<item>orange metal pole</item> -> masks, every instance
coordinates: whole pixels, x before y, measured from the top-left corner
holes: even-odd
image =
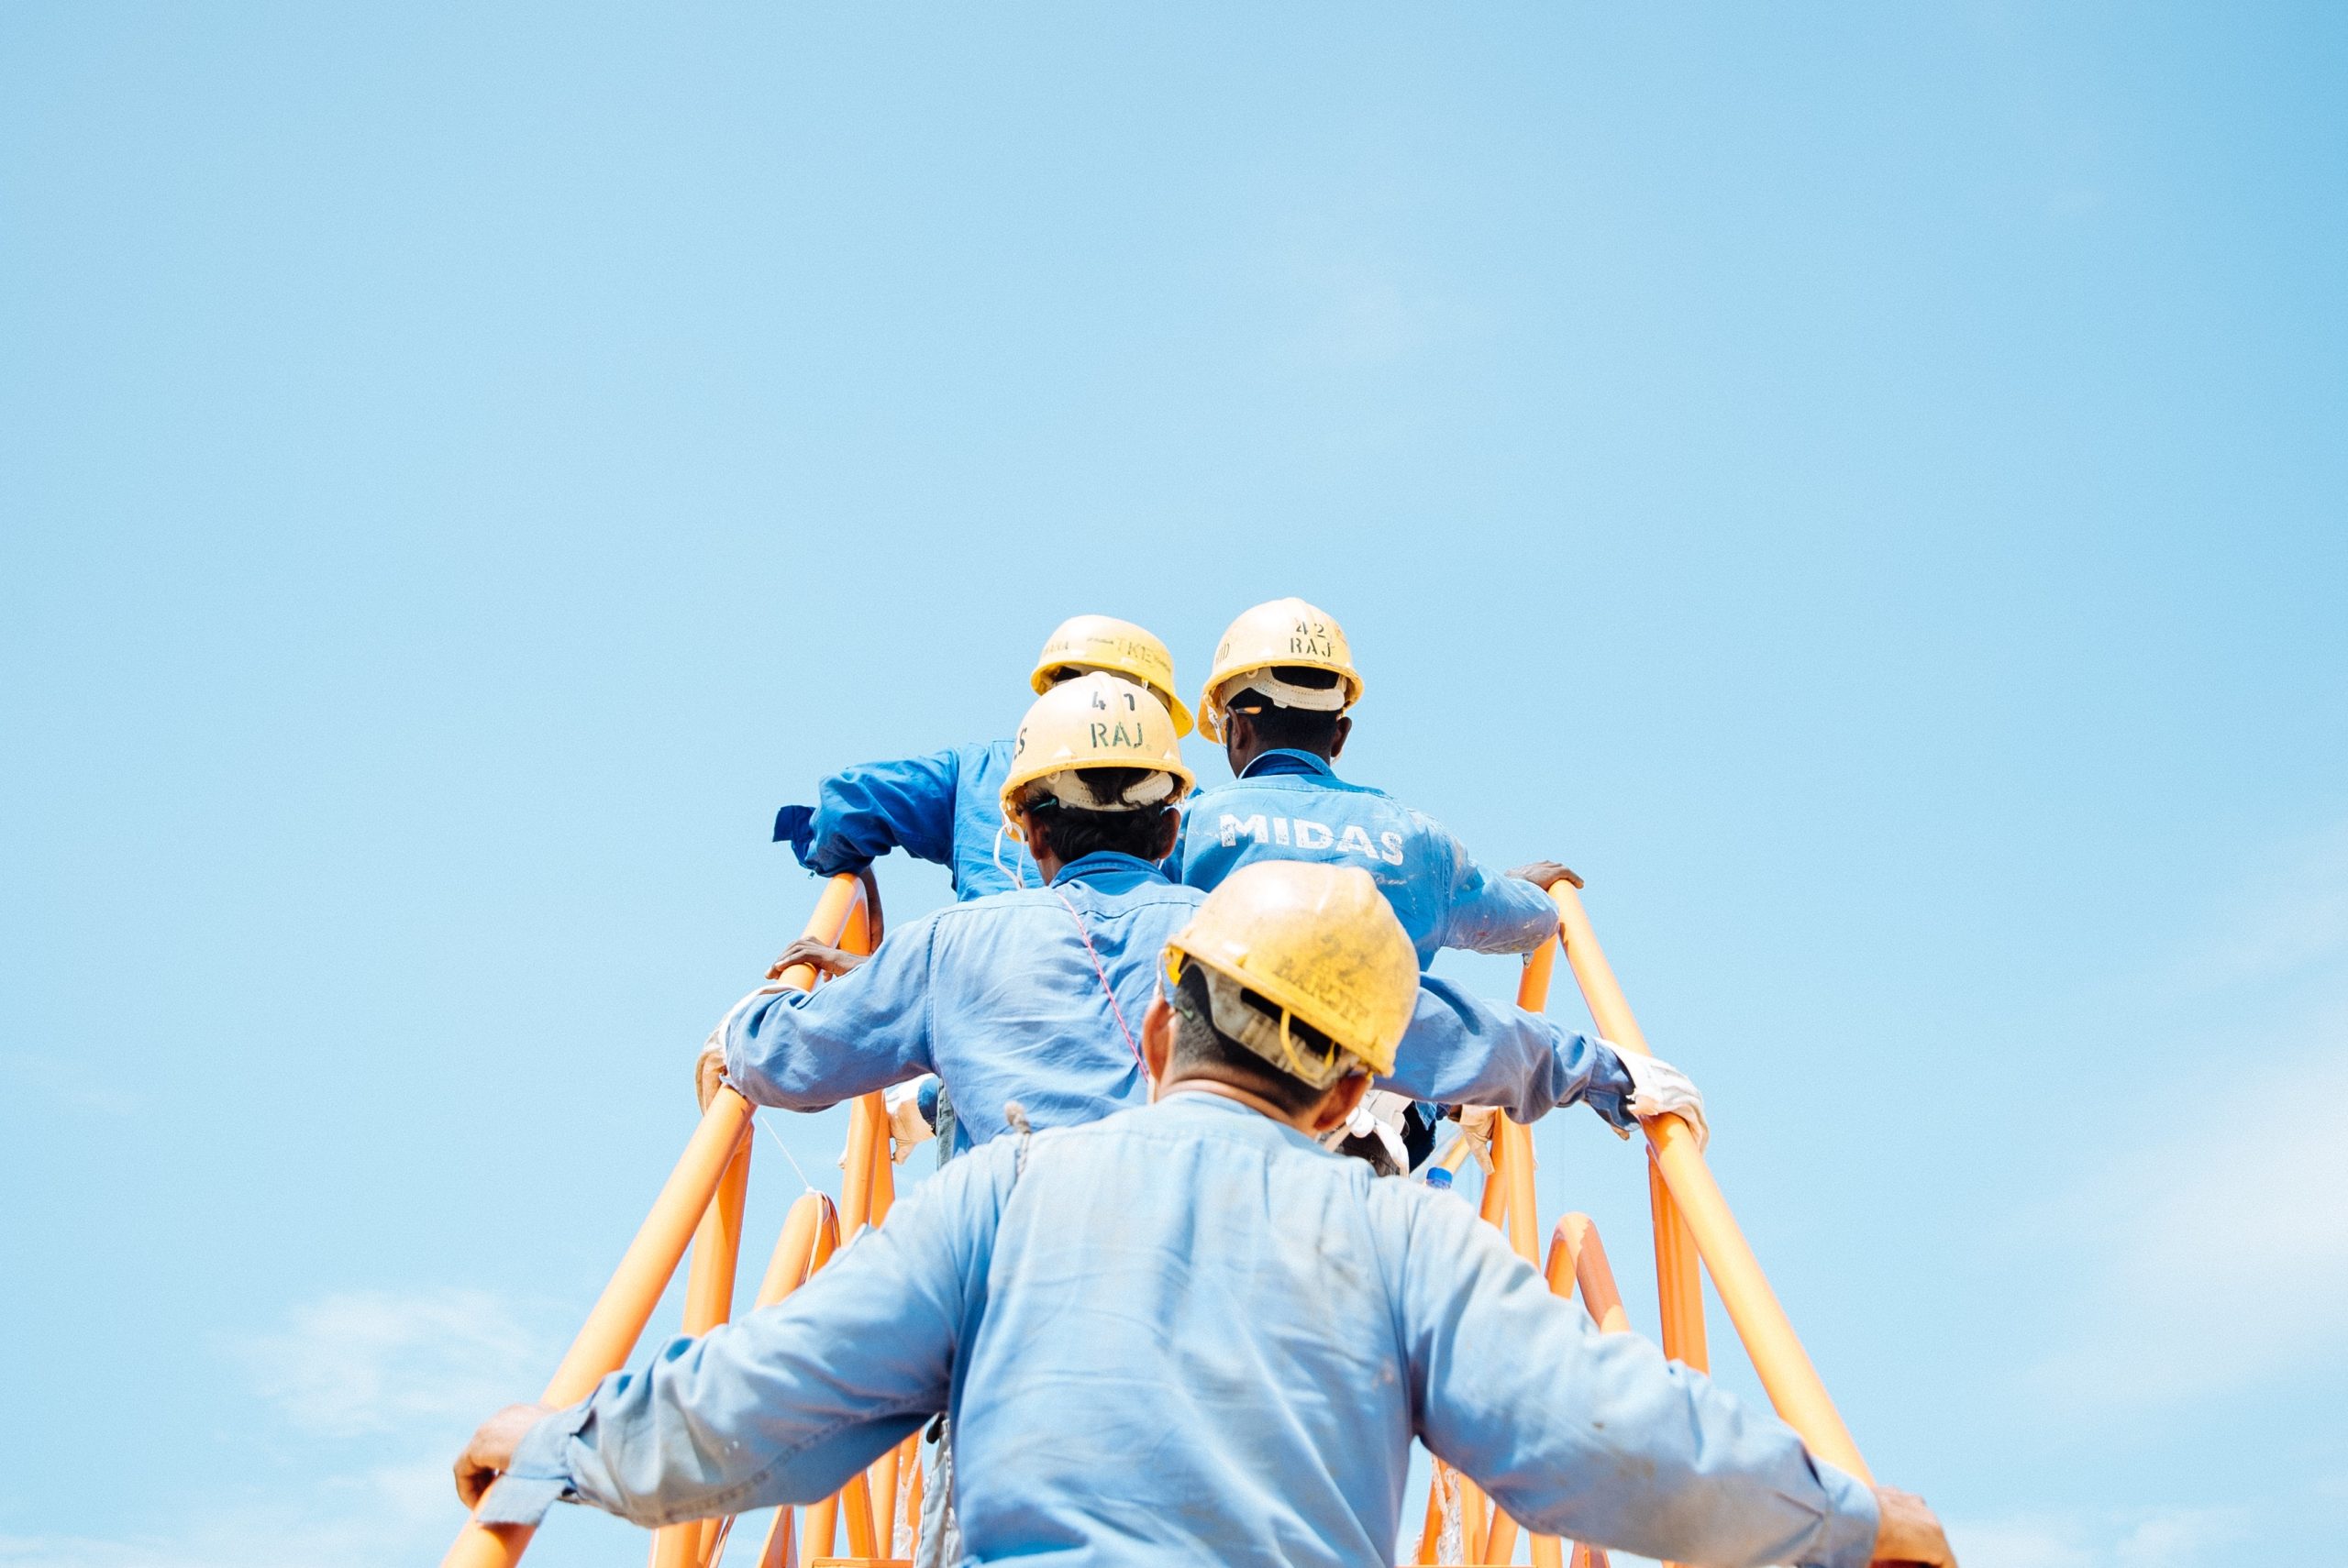
[[[1675,1115],[1645,1122],[1654,1162],[1688,1228],[1759,1377],[1779,1416],[1799,1432],[1815,1454],[1866,1482],[1873,1478],[1735,1220],[1688,1126]],[[1623,1049],[1646,1054],[1647,1046],[1574,889],[1563,880],[1550,889],[1560,911],[1567,956],[1601,1033]]]
[[[849,1132],[844,1160],[841,1220],[846,1235],[850,1238],[872,1221],[871,1207],[874,1186],[874,1154],[876,1145],[887,1142],[887,1121],[881,1092],[874,1091],[858,1098],[852,1108]]]
[[[1576,1212],[1562,1217],[1554,1233],[1547,1272],[1552,1290],[1567,1297],[1578,1286],[1586,1308],[1602,1333],[1629,1332],[1627,1316],[1599,1232],[1589,1216]]]
[[[565,1408],[588,1397],[601,1377],[625,1364],[672,1276],[751,1124],[753,1107],[730,1087],[714,1095],[692,1137],[569,1351],[540,1397],[540,1403]],[[468,1521],[443,1561],[443,1568],[508,1568],[521,1557],[535,1532],[530,1527],[485,1527]],[[805,933],[836,942],[862,913],[863,895],[858,878],[843,875],[830,879],[805,927]],[[781,982],[804,989],[816,979],[813,967],[802,965],[785,972]]]
[[[747,1136],[737,1148],[714,1197],[703,1216],[693,1242],[681,1326],[686,1334],[702,1334],[729,1319],[735,1286],[744,1207],[753,1140]],[[699,1568],[714,1542],[719,1521],[714,1518],[690,1521],[656,1529],[650,1553],[650,1568]]]

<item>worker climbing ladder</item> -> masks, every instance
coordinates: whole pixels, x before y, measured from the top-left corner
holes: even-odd
[[[1707,1272],[1773,1406],[1818,1457],[1866,1481],[1868,1472],[1709,1170],[1692,1131],[1675,1114],[1645,1121],[1662,1348],[1669,1357],[1706,1370],[1701,1272]],[[733,1306],[754,1121],[751,1105],[731,1088],[720,1088],[617,1269],[543,1394],[546,1405],[573,1405],[626,1361],[690,1245],[683,1328],[697,1334],[728,1320]],[[916,1437],[908,1437],[828,1498],[802,1509],[778,1508],[755,1561],[763,1568],[875,1567],[909,1561],[922,1507]],[[1496,1119],[1481,1212],[1560,1297],[1578,1289],[1601,1331],[1630,1331],[1604,1249],[1587,1216],[1565,1215],[1541,1257],[1532,1131],[1504,1114]],[[792,1205],[754,1301],[760,1308],[783,1299],[866,1226],[882,1222],[893,1199],[893,1165],[887,1115],[877,1091],[852,1105],[840,1204],[811,1190]],[[1645,1041],[1597,940],[1574,883],[1553,886],[1560,933],[1527,960],[1518,1003],[1543,1011],[1561,946],[1599,1032],[1623,1051],[1646,1055]],[[1521,1529],[1469,1480],[1437,1460],[1417,1562],[1507,1563],[1513,1560]],[[870,949],[863,888],[854,876],[828,881],[804,934],[858,954]],[[654,1533],[652,1568],[707,1568],[726,1552],[731,1519],[670,1525]],[[528,1548],[531,1528],[468,1524],[444,1560],[444,1568],[506,1568]],[[1535,1535],[1527,1547],[1534,1564],[1565,1568],[1565,1542]],[[803,964],[781,976],[782,986],[811,988],[820,977]],[[1605,1553],[1573,1546],[1574,1568],[1603,1564]]]

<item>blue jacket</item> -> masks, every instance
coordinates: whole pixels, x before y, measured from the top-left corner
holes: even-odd
[[[939,1410],[951,1411],[955,1499],[969,1564],[1020,1559],[1068,1568],[1185,1562],[1251,1568],[1389,1568],[1396,1562],[1412,1437],[1468,1474],[1530,1529],[1652,1556],[1735,1568],[1771,1563],[1864,1568],[1878,1522],[1868,1487],[1810,1456],[1794,1432],[1629,1334],[1600,1335],[1578,1303],[1557,1297],[1460,1199],[1326,1154],[1292,1129],[1211,1094],[1183,1093],[1087,1127],[1006,1140],[947,1165],[785,1302],[701,1337],[671,1340],[643,1371],[611,1375],[586,1402],[537,1422],[476,1516],[483,1523],[536,1523],[558,1496],[587,1502],[648,1526],[823,1498]]]
[[[1417,948],[1423,969],[1441,947],[1491,953],[1529,953],[1557,930],[1557,912],[1546,893],[1528,881],[1484,871],[1442,825],[1377,790],[1342,780],[1323,757],[1284,748],[1262,754],[1237,778],[1200,792],[1188,806],[1185,832],[1169,867],[1187,884],[1210,890],[1242,865],[1259,859],[1296,859],[1364,867],[1379,882]]]
[[[931,1071],[942,1078],[954,1107],[957,1150],[984,1143],[1005,1130],[1004,1103],[1018,1099],[1035,1128],[1077,1125],[1146,1101],[1148,1087],[1137,1049],[1145,1012],[1157,992],[1163,948],[1205,896],[1134,856],[1102,852],[1066,866],[1051,888],[991,895],[946,908],[891,931],[869,963],[810,992],[781,991],[737,1010],[725,1030],[727,1079],[754,1103],[811,1110]],[[1417,1009],[1386,1086],[1416,1099],[1505,1107],[1524,1122],[1581,1099],[1618,1126],[1628,1126],[1629,1077],[1610,1047],[1514,1007],[1495,1007],[1437,977],[1423,976]]]
[[[816,807],[785,806],[777,814],[774,841],[791,843],[800,865],[822,876],[859,871],[893,848],[950,868],[958,898],[968,899],[1041,884],[1040,873],[1024,845],[1001,830],[1000,789],[1009,774],[1013,745],[1009,740],[952,747],[925,756],[854,766],[822,780]]]

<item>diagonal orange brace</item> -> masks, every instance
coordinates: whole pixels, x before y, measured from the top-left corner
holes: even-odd
[[[604,1375],[626,1364],[751,1126],[753,1108],[739,1093],[723,1087],[703,1112],[703,1120],[539,1401],[562,1408],[586,1397]],[[469,1521],[444,1559],[442,1568],[508,1568],[521,1557],[535,1532],[530,1527],[484,1527]],[[863,890],[857,877],[844,875],[831,878],[805,927],[805,934],[837,943],[863,912]],[[784,972],[780,983],[805,990],[816,980],[813,967],[803,964]]]
[[[1655,1169],[1659,1173],[1776,1410],[1801,1437],[1817,1456],[1866,1482],[1873,1477],[1735,1220],[1686,1122],[1666,1115],[1645,1122]],[[1566,952],[1600,1033],[1623,1050],[1649,1055],[1646,1043],[1599,944],[1578,895],[1571,885],[1561,880],[1550,889],[1559,911]]]

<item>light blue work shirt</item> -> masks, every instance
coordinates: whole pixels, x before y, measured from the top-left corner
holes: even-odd
[[[1185,829],[1170,868],[1188,885],[1212,890],[1239,867],[1259,859],[1301,860],[1360,867],[1369,871],[1395,910],[1426,968],[1438,949],[1448,947],[1488,953],[1530,953],[1558,929],[1556,909],[1545,890],[1525,880],[1485,872],[1449,831],[1378,790],[1340,779],[1325,759],[1301,751],[1277,748],[1254,758],[1239,778],[1198,793],[1186,808]]]
[[[791,843],[800,865],[822,876],[858,872],[893,848],[949,868],[958,898],[966,899],[1041,884],[1040,873],[1024,844],[1001,831],[1003,826],[999,792],[1010,771],[1012,741],[958,745],[921,757],[854,766],[821,780],[816,807],[785,806],[778,812],[773,839]]]
[[[1005,1140],[946,1167],[784,1302],[701,1337],[671,1340],[644,1371],[611,1375],[588,1400],[533,1426],[477,1516],[484,1523],[536,1523],[558,1496],[587,1502],[647,1526],[823,1498],[939,1410],[951,1411],[954,1488],[967,1564],[1022,1560],[1065,1565],[1200,1563],[1388,1568],[1396,1561],[1412,1438],[1464,1472],[1529,1529],[1655,1557],[1732,1567],[1777,1563],[1864,1568],[1878,1522],[1869,1488],[1810,1456],[1794,1432],[1628,1333],[1602,1335],[1452,1194],[1388,1179],[1235,1101],[1191,1091],[1090,1126]]]
[[[1205,896],[1135,856],[1103,851],[1065,866],[1050,888],[984,896],[892,929],[868,963],[811,991],[780,991],[736,1012],[725,1032],[726,1078],[753,1103],[809,1111],[929,1072],[940,1077],[954,1107],[956,1150],[980,1144],[1005,1130],[1004,1104],[1017,1099],[1036,1129],[1080,1124],[1147,1100],[1147,1081],[1137,1050],[1145,1014],[1158,988],[1162,951]],[[1616,1126],[1629,1126],[1630,1077],[1611,1047],[1513,1007],[1495,1007],[1440,978],[1423,975],[1416,1010],[1383,1086],[1419,1099],[1507,1108],[1521,1122],[1583,1099]]]

